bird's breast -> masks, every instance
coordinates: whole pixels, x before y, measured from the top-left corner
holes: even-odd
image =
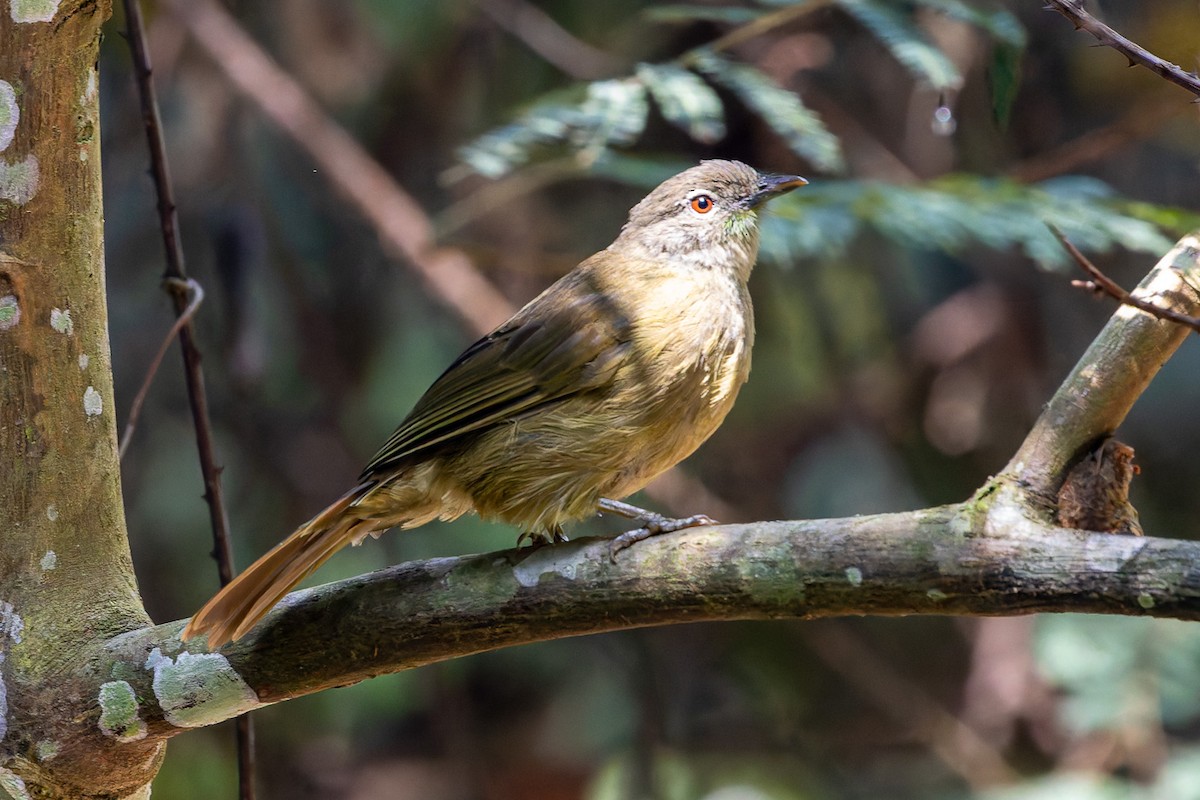
[[[743,284],[727,275],[686,275],[662,277],[633,315],[631,353],[619,381],[643,387],[638,394],[625,394],[621,400],[629,416],[638,419],[637,427],[646,432],[625,448],[628,463],[638,466],[628,472],[633,492],[651,478],[689,455],[716,430],[726,416],[749,372],[754,329],[751,301]],[[629,487],[622,484],[614,494]]]

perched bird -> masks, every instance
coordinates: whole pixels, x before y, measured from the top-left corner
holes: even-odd
[[[615,539],[614,550],[646,536],[713,522],[703,515],[675,521],[619,502],[692,453],[722,423],[749,371],[754,325],[747,281],[758,255],[758,209],[766,200],[807,183],[801,177],[764,175],[740,162],[711,159],[668,179],[636,205],[615,241],[553,284],[498,328],[469,347],[437,379],[362,472],[357,485],[249,567],[213,597],[188,623],[182,638],[207,634],[210,649],[243,636],[293,587],[341,548],[393,527],[414,528],[435,519],[451,520],[469,512],[522,527],[524,537],[545,542],[564,540],[562,524],[603,511],[639,520],[643,527]]]

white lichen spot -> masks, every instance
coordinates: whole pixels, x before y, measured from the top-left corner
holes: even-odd
[[[32,800],[22,779],[9,769],[0,767],[0,790],[4,791],[13,800]]]
[[[94,99],[97,93],[97,71],[93,69],[88,72],[83,93],[80,98],[81,104],[85,104]]]
[[[59,753],[59,745],[55,742],[48,740],[41,740],[35,746],[35,755],[39,762],[46,762],[55,758]]]
[[[59,512],[55,504],[49,504],[46,509],[46,515],[48,520],[53,522],[58,520],[59,516]]]
[[[15,90],[11,84],[4,80],[0,80],[0,151],[5,150],[12,142],[19,119],[19,108],[16,102]]]
[[[78,363],[80,370],[84,370],[88,367],[90,359],[88,355],[84,353],[81,353],[78,358]]]
[[[40,178],[40,172],[39,163],[35,155],[29,154],[22,161],[11,163],[0,159],[0,200],[9,200],[18,205],[23,205],[29,202],[36,194]]]
[[[101,395],[92,386],[88,386],[83,397],[83,407],[86,415],[91,416],[97,416],[101,414],[103,410],[103,403]]]
[[[856,587],[861,586],[863,579],[863,574],[860,568],[851,566],[845,569],[845,576],[847,580],[851,585]]]
[[[155,647],[148,655],[144,665],[145,669],[153,671],[157,670],[162,665],[173,663],[174,660],[162,653],[160,648]]]
[[[949,520],[948,527],[950,533],[956,537],[961,537],[970,534],[972,528],[972,524],[968,515],[959,513],[955,515]]]
[[[11,603],[7,602],[0,602],[0,639],[6,637],[11,638],[14,643],[21,644],[24,628],[24,622]]]
[[[2,742],[7,732],[7,692],[2,673],[0,673],[0,740]],[[0,663],[4,661],[3,653],[0,653]]]
[[[1040,536],[1042,528],[1033,524],[1024,514],[1022,509],[1017,503],[1006,497],[1000,502],[994,503],[988,513],[986,523],[986,530],[989,534],[998,533],[1014,537],[1023,536]]]
[[[61,0],[11,0],[11,18],[18,23],[48,22],[53,19],[59,7]]]
[[[562,548],[544,547],[535,550],[513,568],[513,575],[521,586],[531,588],[537,586],[542,576],[548,574],[556,574],[568,580],[575,580],[578,552],[573,550],[566,553],[561,553]]]
[[[944,592],[936,588],[927,589],[926,595],[931,601],[939,603],[948,599],[948,595]]]
[[[41,570],[45,571],[51,571],[57,568],[57,554],[52,550],[47,550],[40,561]]]
[[[57,308],[52,308],[50,316],[50,324],[53,329],[58,332],[65,335],[71,335],[73,332],[73,321],[71,317],[69,308],[65,310]]]
[[[101,713],[98,724],[104,734],[124,744],[142,739],[147,735],[147,727],[138,714],[138,704],[135,692],[128,682],[120,680],[107,682],[100,686],[98,697]]]
[[[17,298],[13,295],[6,295],[0,298],[0,331],[8,330],[16,326],[20,319],[20,309]]]
[[[151,796],[151,784],[148,783],[136,790],[132,793],[120,799],[122,800],[150,800]]]
[[[1137,597],[1137,603],[1144,609],[1149,610],[1155,607],[1155,600],[1150,594],[1144,593],[1140,593]]]
[[[262,705],[254,691],[242,678],[223,655],[216,653],[194,654],[183,652],[175,660],[163,654],[159,648],[154,648],[145,662],[146,669],[153,671],[153,690],[166,720],[177,727],[201,727],[234,717]]]

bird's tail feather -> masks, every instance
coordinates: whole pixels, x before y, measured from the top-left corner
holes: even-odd
[[[296,585],[342,548],[361,538],[378,524],[348,512],[375,484],[365,483],[356,487],[295,531],[227,584],[194,615],[181,634],[183,641],[207,633],[209,650],[213,650],[244,635],[261,619]]]

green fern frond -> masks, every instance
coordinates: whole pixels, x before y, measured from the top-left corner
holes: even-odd
[[[1101,181],[1088,178],[1061,178],[1030,186],[1002,180],[954,174],[917,187],[870,182],[846,181],[817,184],[773,203],[763,225],[762,250],[765,258],[785,265],[806,257],[834,257],[842,254],[857,234],[867,227],[902,247],[915,251],[940,251],[956,255],[972,245],[998,250],[1018,250],[1046,269],[1069,268],[1069,258],[1046,224],[1057,226],[1082,250],[1103,251],[1119,246],[1138,252],[1160,253],[1170,248],[1172,242],[1160,232],[1160,223],[1171,222],[1185,230],[1200,221],[1186,212],[1164,210],[1120,197]]]
[[[497,178],[528,162],[541,151],[571,146],[586,163],[595,159],[610,146],[625,146],[635,141],[645,128],[648,114],[648,102],[645,88],[637,78],[593,82],[586,85],[582,98],[574,103],[561,99],[536,105],[508,124],[492,130],[459,149],[459,158],[476,172],[487,177]]]
[[[686,132],[695,140],[705,143],[712,143],[722,138],[725,134],[724,116],[721,102],[715,91],[694,73],[680,67],[669,64],[656,65],[643,63],[638,65],[636,73],[649,90],[665,119]]]
[[[825,126],[816,113],[805,107],[797,95],[779,87],[760,71],[753,67],[729,61],[708,49],[698,49],[689,54],[689,63],[735,94],[746,106],[759,115],[783,138],[794,152],[811,162],[821,170],[835,173],[843,170],[844,164],[839,141]]]
[[[536,150],[565,142],[578,122],[579,114],[577,106],[546,102],[535,106],[519,116],[512,122],[487,132],[473,141],[459,148],[458,157],[473,170],[486,177],[497,178],[528,162]]]
[[[967,23],[984,31],[997,42],[1016,47],[1025,47],[1027,40],[1027,35],[1022,25],[1013,13],[1003,8],[991,8],[987,9],[968,3],[963,0],[915,0],[917,5],[934,10],[948,17]]]
[[[913,74],[916,79],[936,90],[953,90],[962,86],[962,76],[949,58],[927,40],[925,36],[909,17],[896,8],[895,4],[873,0],[837,0],[838,4],[886,47],[900,64]]]
[[[588,85],[587,94],[579,109],[579,117],[573,131],[573,139],[585,153],[595,154],[611,145],[626,146],[633,143],[642,133],[646,124],[649,109],[645,86],[635,78],[598,81]]]

